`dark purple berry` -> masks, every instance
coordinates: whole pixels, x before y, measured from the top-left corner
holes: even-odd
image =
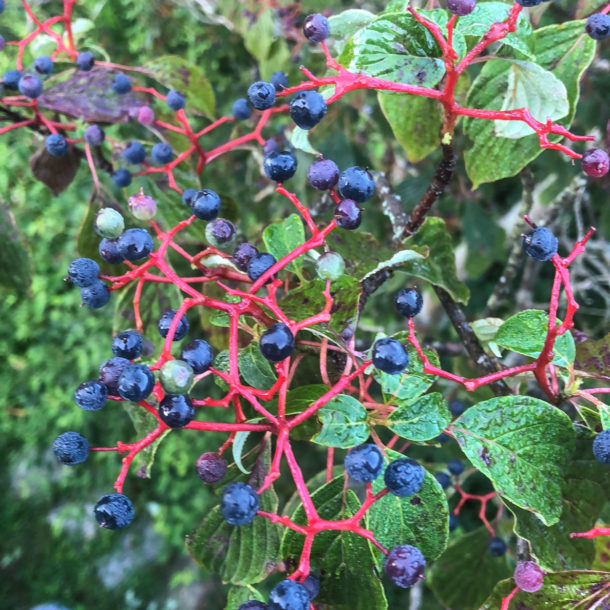
[[[389,578],[397,585],[402,588],[410,588],[423,578],[426,563],[423,555],[416,547],[409,545],[398,545],[389,552],[384,563],[384,570]]]
[[[317,577],[312,574],[309,574],[302,583],[303,586],[307,591],[310,600],[315,599],[319,593],[320,589],[320,581]]]
[[[133,360],[141,355],[143,347],[143,338],[140,332],[133,330],[127,330],[116,335],[112,341],[112,351],[114,355],[131,360]]]
[[[112,83],[112,89],[115,93],[120,94],[124,94],[128,93],[131,89],[131,82],[128,76],[122,73],[117,73],[114,77]]]
[[[18,70],[9,70],[5,72],[2,78],[2,84],[6,89],[17,90],[19,81],[22,75]]]
[[[52,74],[54,66],[53,61],[50,57],[46,56],[38,56],[34,61],[34,68],[38,74],[47,75]]]
[[[402,315],[408,317],[413,317],[421,311],[423,304],[423,299],[421,293],[415,289],[402,289],[397,294],[395,298],[395,305],[398,312]]]
[[[597,148],[586,150],[583,154],[581,161],[581,165],[584,172],[589,176],[597,178],[602,177],[607,174],[610,168],[610,159],[608,155],[604,150]]]
[[[301,584],[291,580],[284,580],[274,587],[270,593],[269,602],[269,610],[308,610],[310,606],[310,598],[307,589]]]
[[[81,299],[84,304],[93,309],[98,309],[104,307],[109,302],[110,294],[108,287],[102,280],[97,280],[92,284],[81,288],[80,293]]]
[[[605,464],[610,464],[610,430],[604,430],[598,434],[597,434],[593,442],[593,454],[596,460]]]
[[[118,380],[117,386],[119,395],[126,400],[136,402],[140,402],[149,396],[154,386],[155,382],[154,374],[147,366],[140,364],[130,364],[122,372]]]
[[[347,169],[342,172],[339,178],[338,185],[338,189],[341,197],[353,200],[358,203],[363,203],[373,195],[375,183],[373,177],[367,169],[355,166]]]
[[[213,246],[220,249],[225,248],[234,241],[236,233],[235,226],[229,220],[222,218],[218,218],[208,223],[205,230],[205,235],[208,242]]]
[[[213,353],[212,349],[207,341],[198,339],[195,339],[188,344],[181,352],[180,359],[188,363],[196,374],[200,374],[206,371],[211,365],[213,361]]]
[[[124,159],[127,163],[134,164],[140,164],[145,160],[146,156],[146,152],[143,146],[140,142],[136,141],[131,141],[125,149],[123,150],[122,155]]]
[[[247,265],[250,259],[258,253],[256,247],[249,243],[245,242],[237,246],[234,251],[231,259],[234,265],[240,270],[244,272],[247,270]]]
[[[237,610],[267,610],[268,606],[266,603],[254,600],[248,600],[240,605]]]
[[[378,369],[389,374],[398,374],[403,372],[407,367],[409,363],[409,356],[405,346],[395,339],[387,337],[377,340],[373,346],[372,351],[372,357],[373,365]]]
[[[337,226],[346,230],[353,230],[359,227],[361,223],[362,214],[361,210],[357,205],[355,201],[351,199],[344,199],[335,207],[334,218],[337,224]]]
[[[131,364],[130,360],[120,357],[113,357],[102,364],[99,370],[99,375],[98,380],[108,387],[108,394],[115,397],[119,396],[118,389],[118,379],[125,368]]]
[[[158,328],[160,333],[163,338],[167,337],[171,325],[176,315],[178,310],[172,309],[163,314],[158,323]],[[189,328],[189,324],[186,315],[183,315],[176,327],[173,339],[173,341],[179,341],[185,337]],[[188,362],[184,357],[183,359]]]
[[[303,27],[303,31],[306,38],[312,42],[318,43],[323,41],[330,35],[330,25],[328,19],[321,14],[315,13],[308,16],[305,20]]]
[[[132,181],[132,177],[131,173],[126,169],[121,168],[113,171],[112,177],[114,184],[119,187],[126,187],[130,185]]]
[[[188,206],[192,208],[192,203],[195,196],[196,196],[197,192],[195,189],[191,188],[185,190],[182,194],[181,198],[183,203]]]
[[[269,328],[261,335],[259,347],[264,357],[272,362],[280,362],[291,355],[294,350],[295,344],[294,336],[287,325],[280,323],[276,323]]]
[[[273,255],[266,253],[258,253],[250,258],[247,265],[247,273],[250,280],[254,282],[257,280],[269,269],[277,262]]]
[[[327,112],[327,105],[322,95],[314,91],[307,90],[296,93],[290,102],[289,109],[290,116],[297,126],[305,130],[311,129],[320,122]]]
[[[278,71],[273,73],[270,79],[270,83],[274,85],[276,92],[280,92],[284,89],[288,87],[288,76],[285,72]]]
[[[65,137],[60,134],[52,134],[47,137],[45,143],[46,150],[53,156],[60,157],[66,155],[68,147]]]
[[[84,51],[79,53],[76,60],[76,64],[79,70],[84,71],[90,71],[93,67],[95,61],[92,53]]]
[[[456,458],[453,458],[448,461],[447,466],[449,472],[455,476],[461,475],[465,468],[464,464],[461,460]]]
[[[190,398],[185,395],[166,395],[164,399],[160,402],[158,412],[161,419],[165,424],[171,428],[181,428],[189,424],[193,419],[195,415],[195,408]]]
[[[220,210],[221,205],[221,201],[219,196],[216,192],[209,189],[204,189],[196,193],[191,200],[191,205],[194,215],[201,220],[210,221],[216,219]]]
[[[524,7],[531,7],[538,6],[541,2],[543,0],[515,0],[517,3]]]
[[[450,12],[458,17],[467,15],[473,12],[476,6],[476,0],[447,0],[447,7]]]
[[[77,258],[71,262],[68,268],[68,275],[70,279],[76,286],[85,287],[93,284],[98,278],[100,271],[99,265],[91,259],[87,258]]]
[[[466,411],[468,407],[463,401],[456,399],[449,401],[449,409],[453,416],[458,417]]]
[[[152,236],[144,229],[135,228],[124,231],[119,237],[117,241],[120,254],[125,259],[134,262],[147,257],[152,251],[154,246]]]
[[[233,482],[226,487],[223,493],[221,504],[221,513],[223,517],[230,525],[239,526],[249,523],[253,520],[258,510],[259,504],[259,498],[257,493],[250,485],[239,482]]]
[[[100,241],[98,248],[98,251],[101,258],[106,262],[110,264],[117,264],[123,262],[124,259],[120,253],[117,240],[112,240],[105,238]]]
[[[384,481],[390,493],[398,497],[407,497],[413,495],[419,491],[424,483],[425,471],[423,467],[414,460],[410,458],[400,458],[390,463],[386,469],[384,476]]]
[[[457,516],[453,513],[452,512],[449,516],[449,531],[451,532],[455,530],[459,525],[459,521]]]
[[[104,142],[105,138],[105,134],[101,127],[95,124],[93,124],[88,126],[85,130],[84,134],[84,138],[87,143],[92,146],[99,146]]]
[[[247,99],[243,98],[239,98],[232,104],[232,113],[235,119],[241,121],[246,120],[250,117],[252,113],[252,109],[249,104]]]
[[[38,76],[30,74],[24,74],[20,79],[18,84],[18,88],[21,93],[25,96],[33,99],[38,97],[42,94],[43,87],[42,83]]]
[[[197,460],[196,465],[197,476],[206,484],[216,483],[223,479],[227,471],[227,461],[222,457],[216,453],[212,452],[202,453]]]
[[[451,478],[447,473],[443,472],[440,472],[435,475],[436,479],[441,486],[444,490],[448,488],[451,484]]]
[[[488,546],[488,550],[489,554],[495,557],[501,557],[506,553],[507,547],[506,543],[500,538],[492,538]]]
[[[158,142],[152,147],[151,154],[152,160],[156,163],[160,165],[164,165],[171,162],[174,158],[174,153],[171,147],[167,144],[162,142]]]
[[[295,174],[297,167],[297,161],[295,156],[289,151],[282,151],[278,152],[273,152],[264,158],[264,171],[268,178],[277,182],[283,182],[289,179]]]
[[[335,186],[339,178],[339,168],[333,160],[321,159],[311,164],[308,169],[307,176],[309,182],[312,187],[318,190],[327,190]]]
[[[610,36],[610,15],[599,13],[595,13],[588,18],[586,22],[585,29],[586,33],[594,40],[600,41]]]
[[[274,152],[279,152],[280,148],[277,139],[271,138],[267,140],[263,146],[263,154],[265,157]]]

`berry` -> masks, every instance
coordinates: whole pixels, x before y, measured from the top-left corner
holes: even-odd
[[[345,458],[344,463],[347,474],[354,480],[362,483],[371,482],[377,478],[381,473],[384,465],[383,456],[381,452],[375,444],[364,444],[350,449]]]
[[[79,385],[74,394],[74,399],[78,407],[87,411],[96,411],[104,407],[108,393],[107,387],[102,382],[95,380],[87,381]]]
[[[143,125],[147,126],[153,123],[155,119],[154,111],[148,106],[142,106],[138,109],[137,118],[138,122]]]
[[[526,561],[517,564],[514,573],[515,584],[522,590],[528,593],[533,593],[537,591],[543,586],[544,574],[540,567],[534,561]]]
[[[131,82],[128,76],[122,73],[117,73],[113,79],[112,85],[112,89],[115,93],[120,94],[124,94],[128,93],[131,89]]]
[[[118,389],[118,381],[120,376],[127,366],[131,366],[131,362],[128,359],[120,357],[113,357],[102,364],[99,370],[99,375],[98,380],[108,387],[108,394],[111,396],[119,396]]]
[[[459,526],[459,522],[458,518],[455,514],[451,513],[449,516],[449,531],[451,532],[455,530]]]
[[[276,92],[280,92],[284,89],[288,87],[288,75],[282,71],[278,71],[273,73],[270,79],[270,83],[275,87]]]
[[[460,400],[454,399],[449,402],[449,410],[454,417],[458,417],[466,411],[468,407],[464,402]]]
[[[200,374],[206,371],[211,365],[213,361],[213,354],[212,349],[207,341],[198,339],[195,339],[188,344],[181,352],[180,359],[184,361],[191,366],[195,374]]]
[[[237,610],[267,610],[268,606],[266,603],[254,600],[248,600],[240,605]]]
[[[232,104],[232,113],[235,119],[241,121],[246,120],[252,115],[252,110],[249,104],[247,99],[243,98],[239,98]]]
[[[110,264],[117,264],[123,262],[124,259],[120,253],[118,246],[118,240],[113,240],[105,238],[100,241],[98,249],[101,259]]]
[[[114,355],[131,360],[133,360],[141,355],[143,347],[143,338],[140,332],[133,330],[128,330],[120,333],[115,336],[112,341],[112,351]]]
[[[30,74],[24,74],[20,79],[18,84],[18,88],[21,93],[25,96],[31,98],[36,98],[40,96],[42,92],[43,88],[42,82],[37,76]]]
[[[158,323],[158,328],[160,333],[163,338],[167,337],[171,325],[177,313],[177,309],[171,309],[163,314]],[[175,329],[173,341],[179,341],[185,337],[189,328],[189,324],[186,315],[183,315]]]
[[[361,223],[361,211],[354,200],[350,199],[344,199],[335,207],[334,218],[338,226],[346,230],[353,230],[359,227]]]
[[[399,545],[390,550],[386,558],[384,564],[384,570],[389,578],[398,586],[402,588],[410,588],[424,577],[424,571],[426,563],[423,555],[416,547],[409,545]]]
[[[183,395],[166,395],[159,405],[158,413],[162,421],[171,428],[181,428],[189,424],[195,416],[195,409],[190,397]]]
[[[17,90],[19,81],[21,77],[21,72],[14,70],[9,70],[3,74],[2,83],[6,89]]]
[[[405,317],[413,317],[421,311],[423,304],[423,299],[419,291],[415,289],[402,289],[397,294],[395,298],[395,305],[398,312]]]
[[[227,461],[222,457],[216,453],[212,452],[206,452],[199,456],[196,463],[196,469],[198,477],[205,483],[216,483],[223,479],[227,471]]]
[[[144,194],[143,188],[141,188],[139,193],[136,194],[129,197],[128,204],[129,209],[132,215],[139,220],[143,221],[147,221],[153,218],[157,211],[157,205],[155,199]]]
[[[145,160],[146,156],[146,152],[143,146],[140,142],[136,141],[131,141],[126,148],[122,152],[123,159],[128,163],[133,164],[140,164]]]
[[[224,519],[231,525],[237,526],[249,523],[254,519],[259,506],[259,498],[257,493],[250,485],[239,482],[233,482],[226,487],[223,493],[221,504],[221,513]]]
[[[585,31],[592,39],[600,41],[610,36],[610,16],[606,14],[598,13],[592,15],[586,20]]]
[[[60,134],[52,134],[46,137],[45,145],[47,152],[53,156],[59,157],[64,156],[67,152],[68,148],[67,143],[65,137]]]
[[[517,3],[524,7],[532,7],[536,6],[540,4],[542,0],[515,0]]]
[[[266,253],[258,253],[251,257],[247,264],[247,274],[251,281],[255,282],[257,280],[269,269],[277,262],[273,255]]]
[[[97,124],[93,124],[88,126],[85,130],[84,134],[84,138],[87,143],[92,146],[99,146],[104,142],[105,138],[105,133]]]
[[[124,231],[119,237],[117,241],[120,254],[125,259],[133,262],[147,257],[153,251],[153,240],[150,234],[145,229],[135,228]]]
[[[121,168],[113,171],[112,177],[114,184],[119,187],[126,187],[130,185],[132,181],[132,177],[131,173],[126,169]]]
[[[59,435],[54,442],[52,448],[57,460],[62,464],[71,466],[83,463],[87,458],[89,454],[89,444],[86,438],[76,432],[66,432]]]
[[[283,182],[289,179],[295,174],[297,167],[297,161],[295,156],[289,151],[282,151],[278,152],[273,152],[266,156],[264,160],[264,171],[268,178],[277,182]]]
[[[183,203],[188,206],[191,207],[194,198],[197,193],[196,189],[190,188],[185,190],[182,194],[181,198]]]
[[[247,95],[249,100],[253,107],[259,110],[265,110],[271,108],[275,102],[275,88],[270,82],[258,81],[248,87]]]
[[[347,169],[342,172],[339,178],[338,185],[338,189],[341,197],[351,199],[358,203],[363,203],[373,195],[375,183],[373,178],[369,171],[360,167],[355,166]]]
[[[279,149],[279,144],[276,138],[271,138],[267,140],[263,146],[263,155],[266,156],[274,152],[279,152],[280,148]]]
[[[194,215],[201,220],[210,221],[216,219],[220,211],[221,201],[219,196],[216,192],[209,189],[204,189],[196,193],[192,200],[191,205]]]
[[[330,35],[330,25],[328,19],[319,13],[315,13],[308,16],[305,20],[303,27],[303,31],[306,38],[312,42],[320,43]]]
[[[106,207],[108,208],[103,208],[97,212],[94,222],[94,230],[99,236],[110,239],[115,239],[124,231],[124,219],[120,212],[112,208]]]
[[[250,243],[245,242],[238,245],[235,249],[232,256],[232,261],[235,266],[240,270],[245,272],[247,268],[248,261],[254,256],[258,254],[258,250]]]
[[[329,279],[332,281],[339,279],[344,274],[345,268],[345,261],[341,255],[335,252],[325,252],[316,260],[316,272],[319,278],[324,279]]]
[[[303,586],[307,591],[310,600],[315,599],[319,593],[320,589],[320,581],[317,577],[312,574],[309,574],[302,583]]]
[[[476,0],[447,0],[447,7],[449,11],[453,14],[457,16],[465,16],[473,12],[476,6]]]
[[[492,538],[488,546],[488,553],[495,557],[500,557],[504,555],[507,549],[506,543],[500,538]]]
[[[280,362],[291,355],[294,349],[295,343],[294,337],[288,326],[281,323],[276,323],[269,328],[261,335],[259,347],[263,356],[272,362]]]
[[[132,503],[127,496],[119,493],[103,495],[98,501],[94,508],[94,515],[96,520],[102,527],[112,530],[121,529],[126,527],[132,522],[134,515],[134,508]]]
[[[441,486],[443,490],[447,489],[451,484],[451,479],[449,475],[444,472],[440,472],[435,475],[436,479]]]
[[[597,434],[593,442],[593,453],[596,460],[605,464],[610,464],[610,430],[605,430]]]
[[[0,0],[0,15],[5,9],[5,4],[4,0]]]
[[[528,256],[538,261],[546,261],[553,257],[557,251],[558,243],[557,239],[550,230],[544,227],[538,227],[523,237],[523,249]]]
[[[377,340],[373,346],[372,353],[372,358],[374,366],[380,370],[389,374],[398,374],[403,372],[409,364],[409,356],[404,346],[398,340],[387,337]]]
[[[140,364],[129,364],[122,372],[118,380],[117,386],[119,395],[126,400],[136,402],[140,402],[149,396],[154,386],[155,382],[154,374],[147,366]]]
[[[174,153],[172,149],[168,144],[161,142],[155,144],[152,148],[151,153],[152,160],[156,163],[162,165],[169,163],[174,159]]]
[[[302,584],[289,580],[284,580],[274,587],[270,593],[269,602],[269,610],[308,610],[310,606],[310,598],[307,590]]]
[[[305,90],[297,93],[292,99],[289,106],[289,112],[292,119],[297,126],[305,130],[311,129],[320,122],[327,112],[327,105],[322,95],[315,91]]]
[[[320,159],[312,163],[308,169],[307,176],[309,182],[312,187],[318,190],[327,190],[335,186],[339,178],[339,169],[334,161],[325,159]]]
[[[175,395],[186,394],[190,388],[193,381],[194,373],[192,367],[184,361],[180,360],[171,360],[164,363],[159,372],[159,379],[163,388],[166,393]]]
[[[39,74],[48,75],[52,73],[54,66],[53,61],[50,57],[46,56],[40,56],[35,59],[33,64],[34,68]]]
[[[110,293],[106,284],[100,280],[96,280],[94,283],[88,286],[81,288],[80,294],[82,303],[93,309],[98,309],[104,307],[109,301],[110,297]]]
[[[450,473],[456,476],[460,475],[464,471],[465,467],[464,463],[460,459],[452,458],[447,462],[447,467]]]
[[[6,43],[6,42],[3,36],[1,34],[0,37],[0,51],[4,50]]]
[[[398,497],[408,497],[418,492],[421,488],[424,482],[425,472],[424,468],[411,458],[401,458],[390,463],[386,469],[384,476],[384,481],[390,493]]]
[[[68,275],[70,280],[76,285],[80,287],[85,287],[93,284],[98,278],[100,271],[99,265],[94,260],[87,258],[77,258],[71,262],[68,268]]]
[[[610,168],[610,159],[608,155],[604,150],[597,148],[593,148],[584,152],[581,161],[581,165],[584,172],[589,176],[597,178],[602,177],[607,174]]]
[[[449,442],[450,438],[447,434],[443,433],[442,433],[438,435],[435,440],[439,443],[443,444]]]
[[[95,61],[92,53],[86,51],[79,53],[76,60],[76,64],[79,70],[84,71],[90,71],[93,67]]]
[[[233,223],[223,218],[217,218],[207,224],[205,231],[206,240],[207,240],[209,244],[217,248],[221,249],[233,243],[236,233]]]
[[[186,101],[184,95],[175,89],[171,89],[168,93],[166,98],[167,104],[169,108],[175,111],[181,110],[185,107]]]

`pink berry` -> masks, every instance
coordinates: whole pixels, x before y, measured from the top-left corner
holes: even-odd
[[[598,178],[607,174],[610,168],[610,159],[608,155],[604,150],[597,148],[586,150],[581,160],[582,169],[587,175]]]
[[[149,220],[155,216],[157,209],[156,201],[151,197],[144,194],[143,189],[140,189],[139,193],[129,197],[128,201],[128,205],[131,212],[137,219],[144,221]]]
[[[143,106],[139,108],[137,118],[138,122],[144,125],[149,125],[153,122],[155,118],[153,110],[148,106]]]
[[[543,585],[544,574],[540,567],[535,562],[527,561],[518,564],[515,569],[514,576],[515,583],[523,592],[532,593],[538,591]]]

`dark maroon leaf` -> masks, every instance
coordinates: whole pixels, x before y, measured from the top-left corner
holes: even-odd
[[[69,146],[67,154],[61,157],[53,156],[49,154],[44,145],[30,157],[30,167],[34,176],[48,187],[55,197],[63,192],[70,184],[74,178],[78,169],[80,158],[78,151],[73,146]]]
[[[610,332],[600,339],[595,341],[587,340],[576,345],[576,359],[575,364],[576,368],[590,373],[602,375],[610,375]]]

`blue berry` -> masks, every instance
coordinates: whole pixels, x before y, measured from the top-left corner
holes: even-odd
[[[100,241],[98,249],[101,259],[110,264],[118,264],[124,261],[118,246],[118,240],[113,240],[105,238]]]
[[[277,262],[273,255],[266,253],[258,253],[250,258],[247,265],[247,274],[251,281],[255,282],[257,280],[269,269]]]
[[[276,97],[275,94],[275,88],[270,82],[258,81],[248,87],[247,95],[249,100],[253,107],[259,110],[265,110],[270,108],[274,105]]]
[[[463,401],[456,399],[449,401],[449,410],[454,417],[458,417],[466,411],[468,407]]]
[[[384,372],[390,374],[398,374],[403,372],[409,364],[409,356],[407,351],[403,345],[395,339],[387,337],[377,340],[373,346],[372,353],[372,360],[375,367]]]
[[[287,325],[280,323],[276,323],[269,328],[261,335],[259,347],[264,357],[272,362],[280,362],[291,355],[294,350],[295,344],[294,336]]]
[[[52,73],[54,66],[53,61],[50,57],[46,56],[38,56],[34,61],[34,68],[39,74],[48,75]]]
[[[337,226],[346,230],[353,230],[359,227],[361,223],[361,211],[354,200],[350,199],[344,199],[335,207],[334,218]]]
[[[140,164],[145,160],[146,156],[146,152],[143,146],[140,142],[136,141],[131,141],[126,148],[122,152],[123,159],[128,163],[133,164]]]
[[[20,79],[18,85],[19,91],[25,96],[34,99],[40,96],[42,92],[43,88],[42,82],[39,77],[31,74],[24,74]]]
[[[524,7],[532,7],[536,6],[540,4],[542,0],[515,0],[517,3]]]
[[[205,483],[209,484],[216,483],[223,479],[226,474],[228,465],[226,460],[215,452],[206,452],[199,456],[196,463],[196,471],[199,478]]]
[[[114,184],[119,187],[126,187],[130,185],[132,181],[132,175],[130,171],[126,169],[121,168],[113,171],[112,177]]]
[[[74,399],[77,405],[82,409],[88,411],[96,411],[100,409],[105,405],[108,393],[107,387],[102,382],[95,380],[87,381],[79,385],[74,394]]]
[[[531,232],[523,237],[523,247],[526,254],[530,257],[538,261],[548,261],[557,251],[558,243],[557,239],[550,230],[544,227],[538,227]]]
[[[59,435],[54,442],[52,448],[56,458],[62,464],[71,466],[83,463],[87,458],[89,454],[89,444],[86,438],[76,432],[66,432]]]
[[[166,395],[164,399],[160,402],[158,412],[161,419],[165,424],[171,428],[183,428],[191,422],[195,415],[195,408],[190,398],[185,395]]]
[[[183,203],[188,206],[191,207],[194,198],[197,193],[196,189],[190,188],[185,190],[182,194],[181,198]]]
[[[93,67],[95,61],[92,53],[86,51],[79,53],[76,60],[76,64],[79,70],[84,71],[90,71]]]
[[[232,104],[232,113],[235,119],[241,121],[246,120],[252,115],[252,110],[249,104],[247,99],[243,98],[239,98]]]
[[[451,478],[447,473],[443,472],[440,472],[435,475],[436,479],[441,486],[444,490],[448,488],[451,484]]]
[[[341,197],[351,199],[358,203],[363,203],[373,195],[375,183],[373,178],[369,171],[360,167],[355,166],[347,169],[342,172],[339,178],[338,185],[338,189]]]
[[[592,39],[600,41],[610,36],[610,15],[599,13],[595,13],[588,18],[586,22],[585,29],[586,32]]]
[[[447,462],[447,467],[450,473],[456,476],[460,475],[464,471],[465,467],[464,463],[460,459],[452,458]]]
[[[384,464],[382,453],[375,444],[365,444],[352,448],[347,454],[344,461],[345,469],[348,475],[356,481],[364,483],[373,481],[381,474]]]
[[[162,315],[158,323],[158,327],[160,334],[163,338],[167,337],[171,325],[177,313],[177,309],[171,309]],[[179,341],[185,337],[189,328],[189,324],[186,315],[183,315],[177,326],[174,334],[173,341]],[[188,362],[184,357],[183,359]]]
[[[314,574],[309,574],[302,583],[308,593],[310,601],[311,600],[315,599],[319,593],[320,589],[320,579],[313,575]]]
[[[230,221],[223,218],[218,218],[208,223],[205,230],[205,235],[207,240],[210,245],[220,249],[226,248],[228,246],[233,243],[236,234],[235,227]]]
[[[110,293],[106,284],[100,280],[96,280],[94,283],[80,289],[80,296],[83,303],[84,304],[93,309],[98,309],[103,307],[110,301]]]
[[[94,230],[99,236],[110,239],[115,239],[124,231],[124,220],[122,214],[113,208],[106,207],[97,212],[94,222]]]
[[[231,259],[234,265],[240,270],[245,272],[247,269],[247,265],[249,260],[259,252],[256,247],[249,243],[245,242],[240,244],[236,247],[234,251]]]
[[[152,237],[145,229],[135,228],[124,231],[119,237],[117,241],[120,254],[125,259],[133,262],[147,257],[152,251],[154,246]]]
[[[500,538],[492,538],[488,546],[488,550],[489,554],[495,557],[501,557],[506,553],[507,547],[506,543]]]
[[[221,201],[219,196],[216,192],[209,189],[204,189],[195,194],[192,200],[191,205],[194,215],[201,220],[210,221],[216,219],[219,213],[221,205]]]
[[[335,162],[327,159],[319,159],[310,165],[308,169],[307,176],[310,185],[317,190],[327,190],[333,187],[337,184],[339,177],[339,169]]]
[[[5,4],[4,0],[0,0],[0,14],[4,12],[5,8]]]
[[[249,523],[254,519],[259,507],[259,498],[257,493],[250,485],[239,482],[233,482],[226,487],[223,493],[221,504],[221,513],[223,517],[230,525],[239,526]]]
[[[113,338],[112,345],[112,351],[114,355],[131,360],[133,360],[141,355],[143,347],[143,338],[140,332],[133,330],[127,330],[118,334]]]
[[[398,312],[402,315],[408,317],[413,317],[421,311],[423,304],[423,299],[419,291],[415,289],[402,289],[397,294],[395,298],[395,305]]]
[[[98,380],[108,387],[108,394],[115,397],[119,396],[118,389],[118,381],[120,376],[126,367],[131,365],[131,362],[127,359],[120,357],[113,357],[103,363],[100,368]]]
[[[267,140],[263,146],[263,154],[265,157],[273,152],[279,152],[280,149],[279,144],[276,138],[273,137]]]
[[[180,110],[184,108],[186,103],[186,99],[184,95],[175,89],[171,89],[168,93],[166,98],[167,104],[169,108],[175,111]]]
[[[605,430],[597,434],[593,442],[593,453],[596,460],[605,464],[610,464],[610,430]]]
[[[476,6],[476,0],[447,0],[447,7],[449,11],[453,14],[457,16],[465,16],[473,12]]]
[[[115,93],[120,94],[124,94],[128,93],[131,89],[131,82],[128,76],[122,73],[117,73],[114,77],[112,83],[112,89]]]
[[[269,604],[269,610],[308,610],[310,606],[310,598],[307,590],[302,584],[289,580],[284,580],[274,587],[270,593]]]
[[[305,90],[297,93],[292,99],[289,106],[289,112],[292,119],[297,126],[305,130],[311,129],[320,122],[327,112],[327,105],[322,95],[315,91]]]
[[[240,605],[237,610],[267,610],[268,606],[266,603],[254,600],[248,600]]]
[[[264,160],[264,171],[268,178],[277,182],[283,182],[289,179],[295,174],[297,167],[297,161],[295,156],[289,151],[282,151],[278,152],[273,152],[266,156]]]
[[[423,578],[426,563],[423,555],[416,547],[409,545],[399,545],[390,550],[386,558],[384,564],[384,570],[389,578],[398,586],[402,588],[410,588]]]
[[[174,153],[172,149],[168,144],[161,142],[155,144],[152,148],[151,152],[151,156],[154,162],[158,164],[163,165],[171,162],[174,158]]]
[[[212,349],[207,341],[199,339],[195,339],[185,346],[181,352],[180,359],[188,363],[196,374],[200,374],[206,371],[211,365],[213,361],[213,353]]]
[[[129,364],[122,372],[118,380],[117,386],[119,395],[126,400],[136,402],[140,402],[149,396],[154,386],[155,382],[154,374],[147,366],[140,364]]]
[[[282,71],[278,71],[273,73],[270,79],[270,83],[275,87],[276,92],[280,92],[284,89],[288,87],[288,75]]]
[[[21,77],[21,73],[17,70],[9,70],[3,74],[2,83],[6,89],[17,90],[19,81]]]
[[[424,468],[414,460],[410,458],[401,458],[390,463],[386,469],[384,476],[385,483],[390,493],[398,497],[408,497],[418,492],[421,488],[424,482],[425,472]]]
[[[312,42],[320,43],[330,35],[330,25],[328,19],[321,14],[315,13],[308,16],[305,20],[303,27],[303,31],[306,38]]]
[[[133,505],[127,496],[119,493],[103,495],[94,506],[94,515],[97,522],[103,527],[107,529],[113,530],[125,528],[132,522],[134,515],[134,510]]]
[[[65,137],[60,134],[52,134],[46,137],[45,145],[47,152],[53,156],[60,157],[66,155],[68,148],[67,143]]]
[[[451,437],[444,433],[442,433],[438,435],[435,440],[439,443],[443,444],[449,442]]]
[[[68,268],[68,275],[70,279],[76,286],[85,287],[93,284],[98,278],[100,271],[99,265],[91,259],[87,258],[77,258],[71,262]]]
[[[102,128],[95,124],[93,124],[88,126],[85,130],[84,134],[84,138],[87,143],[92,146],[99,146],[104,142],[105,138],[105,134]]]
[[[457,516],[453,513],[452,512],[449,516],[449,531],[451,532],[455,530],[459,525],[459,521]]]

